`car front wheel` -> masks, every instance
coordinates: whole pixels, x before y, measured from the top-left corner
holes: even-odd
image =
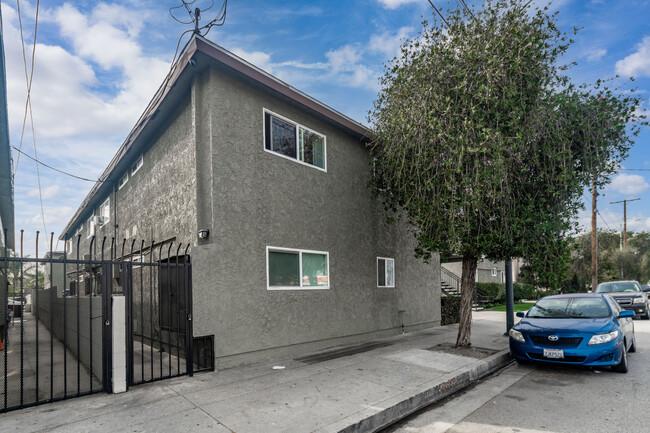
[[[623,353],[622,354],[621,361],[617,364],[613,366],[612,367],[612,371],[618,372],[621,373],[627,373],[628,371],[627,351],[624,344],[622,349]]]

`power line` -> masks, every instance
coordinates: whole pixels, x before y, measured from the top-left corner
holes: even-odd
[[[598,215],[602,218],[601,219],[605,224],[608,228],[609,229],[611,230],[611,228],[600,213],[601,212],[597,211]]]
[[[447,26],[448,28],[450,27],[449,24],[441,13],[431,0],[427,0],[440,17]]]
[[[644,172],[650,171],[650,169],[629,169],[619,168],[618,171],[646,171]]]
[[[103,180],[84,178],[56,168],[47,164],[28,154],[22,151],[15,146],[12,145],[12,147],[21,154],[30,159],[41,165],[65,175],[81,180],[96,183],[103,183]]]
[[[471,15],[473,19],[477,19],[476,18],[473,13],[468,7],[466,4],[465,0],[460,0],[462,3],[466,11]]]

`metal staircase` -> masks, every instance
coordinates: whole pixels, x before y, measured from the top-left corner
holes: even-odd
[[[443,267],[441,267],[441,292],[443,296],[450,297],[460,297],[461,278],[454,273]],[[480,311],[484,310],[484,305],[492,302],[492,298],[479,289],[475,287],[474,297],[472,307],[473,311]]]

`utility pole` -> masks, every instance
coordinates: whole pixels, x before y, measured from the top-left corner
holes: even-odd
[[[596,177],[594,176],[592,180],[592,210],[591,233],[591,284],[592,292],[595,292],[598,282],[598,252],[597,229],[597,198]]]
[[[620,201],[614,202],[610,202],[610,204],[614,204],[623,203],[624,213],[623,234],[622,243],[623,241],[623,249],[627,248],[626,247],[626,219],[627,221],[626,214],[626,208],[627,202],[630,202],[640,200],[640,198],[635,198],[633,199],[628,199]],[[593,227],[593,223],[592,221],[592,225]]]

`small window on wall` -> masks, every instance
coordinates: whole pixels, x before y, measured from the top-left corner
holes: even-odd
[[[326,289],[329,289],[329,256],[327,252],[303,250],[298,250],[274,247],[267,247],[267,289],[272,290]]]
[[[493,267],[491,272],[491,276],[496,277],[497,275],[497,268],[495,267]]]
[[[390,258],[377,258],[377,287],[395,287],[394,259]]]
[[[140,156],[138,160],[132,165],[131,170],[131,175],[134,175],[143,165],[143,156]]]
[[[326,137],[294,122],[265,110],[264,113],[264,124],[265,150],[279,155],[326,171]]]
[[[120,180],[118,189],[120,189],[125,186],[128,181],[129,177],[128,173],[126,173]]]
[[[101,223],[99,223],[103,226],[110,221],[110,198],[107,198],[100,208]]]

